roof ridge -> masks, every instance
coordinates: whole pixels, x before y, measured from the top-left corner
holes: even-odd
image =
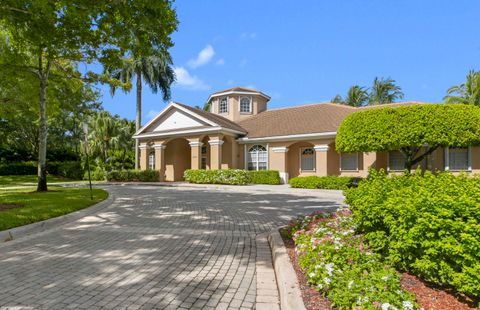
[[[352,109],[356,109],[356,107],[351,106],[347,105],[334,103],[330,102],[320,102],[316,103],[310,103],[294,106],[283,107],[270,109],[269,109],[264,112],[271,111],[276,111],[281,110],[298,108],[314,106],[319,105],[325,105],[338,107]]]

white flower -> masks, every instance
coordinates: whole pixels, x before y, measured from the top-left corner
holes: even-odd
[[[357,304],[359,305],[362,304],[362,298],[360,295],[357,300]]]
[[[330,278],[326,277],[323,279],[324,283],[328,285],[331,281]]]
[[[326,270],[328,275],[331,276],[334,270],[334,263],[328,263],[330,264],[326,264],[325,267]]]
[[[403,301],[402,304],[404,310],[412,310],[414,309],[413,304],[409,301]]]
[[[310,274],[309,272],[309,277],[312,278],[316,276],[316,273],[312,272]]]
[[[352,289],[351,288],[354,283],[354,282],[352,279],[348,284],[348,289]]]
[[[388,280],[388,276],[384,276],[381,278],[383,281],[387,281]]]
[[[323,289],[323,285],[322,284],[318,284],[317,286],[319,289]]]
[[[384,310],[388,310],[390,308],[390,304],[388,303],[384,303],[381,305],[381,309]]]

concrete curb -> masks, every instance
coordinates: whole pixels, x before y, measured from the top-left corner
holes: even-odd
[[[268,235],[268,239],[272,253],[273,262],[280,299],[280,305],[281,309],[285,309],[306,310],[301,294],[301,292],[297,277],[287,253],[283,240],[277,228]]]
[[[8,241],[15,240],[21,237],[36,233],[39,233],[49,229],[55,228],[62,225],[79,219],[86,216],[97,212],[102,209],[111,205],[114,200],[114,196],[108,191],[108,195],[107,199],[86,208],[70,213],[56,217],[22,226],[17,227],[2,231],[0,231],[0,244]]]

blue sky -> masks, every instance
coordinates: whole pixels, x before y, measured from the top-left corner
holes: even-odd
[[[462,83],[469,69],[480,70],[480,1],[438,1],[349,0],[339,1],[244,1],[182,0],[175,3],[180,24],[173,38],[175,45],[171,50],[178,81],[172,88],[172,100],[194,106],[203,104],[210,93],[235,86],[253,87],[271,96],[269,108],[274,108],[328,101],[337,94],[344,95],[351,85],[370,86],[375,76],[394,78],[405,93],[405,100],[436,102],[441,101],[448,87]],[[118,91],[113,99],[106,88],[102,88],[104,108],[111,112],[133,120],[135,111],[135,91],[127,94]],[[159,94],[154,96],[146,86],[143,93],[143,123],[167,105]]]

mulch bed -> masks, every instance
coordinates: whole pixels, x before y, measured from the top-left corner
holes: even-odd
[[[17,208],[22,207],[24,206],[20,204],[0,204],[0,211],[4,210]]]
[[[433,287],[427,284],[416,277],[407,273],[403,273],[401,279],[401,284],[402,288],[415,294],[418,305],[426,310],[432,309],[439,310],[456,310],[479,309],[474,307],[472,301],[463,296],[457,296],[454,292]],[[308,285],[305,277],[298,264],[295,252],[295,246],[292,239],[287,239],[282,236],[284,242],[289,256],[297,276],[304,304],[308,310],[318,310],[333,309],[328,299],[324,297],[315,289]]]

